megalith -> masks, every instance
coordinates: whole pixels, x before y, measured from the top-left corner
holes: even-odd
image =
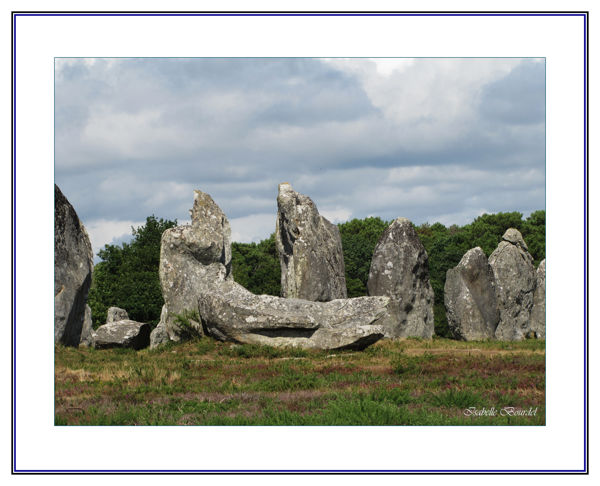
[[[447,271],[444,292],[444,302],[450,331],[456,339],[467,340],[475,340],[494,339],[496,328],[499,322],[499,313],[497,305],[495,283],[493,271],[484,252],[479,246],[466,252],[457,266]]]
[[[533,333],[533,337],[540,339],[545,339],[545,323],[546,319],[545,304],[545,282],[546,278],[545,259],[540,262],[536,272],[536,288],[533,297],[533,305],[531,313],[528,332]]]
[[[500,320],[495,335],[498,340],[520,340],[524,338],[528,330],[530,316],[533,304],[533,297],[536,285],[536,276],[532,258],[520,232],[514,228],[509,228],[503,236],[501,241],[489,258],[489,262],[494,274],[498,307],[500,316]]]
[[[78,217],[73,207],[55,183],[54,262],[54,342],[77,347],[80,342],[84,322],[86,301],[91,282],[93,267],[93,256],[91,244],[87,232]]]
[[[281,183],[279,187],[277,200],[278,210],[276,225],[276,243],[281,265],[281,296],[323,302],[347,297],[344,263],[340,233],[338,227],[319,214],[316,206],[310,198],[293,190],[289,183]]]
[[[221,340],[234,342],[322,349],[363,348],[383,337],[385,327],[389,327],[397,318],[394,304],[388,297],[365,297],[354,299],[337,299],[325,302],[253,294],[233,281],[231,273],[231,255],[229,225],[223,213],[207,194],[195,191],[195,206],[200,204],[204,210],[192,211],[192,224],[166,230],[161,241],[160,279],[165,305],[161,318],[170,339],[176,340],[193,333],[204,334]]]
[[[166,309],[161,315],[159,326],[164,327],[171,340],[177,341],[188,334],[203,335],[203,329],[198,317],[196,317],[198,292],[208,285],[212,285],[212,269],[224,279],[231,278],[231,231],[227,217],[209,195],[201,191],[194,191],[194,201],[191,213],[191,225],[184,225],[168,229],[162,234],[159,267],[159,276]]]
[[[106,323],[94,331],[92,335],[93,346],[97,349],[122,348],[132,348],[137,350],[145,348],[149,346],[151,329],[149,324],[126,319]]]
[[[433,305],[434,295],[429,279],[428,256],[411,222],[405,218],[398,218],[384,231],[375,248],[371,264],[367,286],[369,296],[388,296],[398,305],[398,320],[390,327],[386,329],[386,337],[416,337],[431,338],[434,331]]]

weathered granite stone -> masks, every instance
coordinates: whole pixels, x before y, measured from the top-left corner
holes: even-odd
[[[138,350],[148,347],[150,343],[150,325],[146,323],[142,323],[130,320],[120,320],[111,322],[101,326],[93,333],[93,344],[96,349],[121,348],[132,348]]]
[[[128,314],[126,310],[118,307],[110,307],[107,312],[107,316],[106,323],[109,323],[124,320],[129,320]]]
[[[499,321],[499,313],[497,305],[494,275],[485,254],[481,248],[476,247],[465,254],[457,266],[447,271],[444,292],[444,300],[449,327],[455,338],[463,340],[475,340],[494,339],[495,331]]]
[[[489,262],[494,274],[498,307],[500,314],[500,321],[495,334],[497,339],[504,340],[520,340],[524,338],[528,330],[530,314],[533,304],[533,296],[536,284],[535,270],[533,264],[533,260],[519,231],[511,227],[506,232],[498,246],[489,257]]]
[[[93,328],[92,323],[91,308],[86,303],[85,310],[84,319],[80,341],[80,346],[88,347],[93,345]]]
[[[362,349],[383,337],[385,328],[391,326],[396,318],[393,303],[387,297],[363,297],[351,299],[339,299],[327,302],[316,302],[299,299],[292,299],[263,295],[254,295],[232,280],[217,280],[214,288],[203,292],[199,295],[198,304],[200,315],[209,335],[221,340],[276,346],[291,346],[304,348],[331,349]]]
[[[73,346],[79,346],[84,321],[86,300],[91,282],[93,266],[93,258],[92,249],[88,235],[72,206],[55,184],[55,213],[54,236],[55,251],[54,260],[54,290],[55,318],[54,339],[56,343]]]
[[[545,339],[545,322],[546,318],[545,311],[545,282],[546,276],[545,263],[545,259],[540,262],[540,263],[536,272],[536,287],[533,298],[533,305],[530,318],[529,328],[529,332],[532,332],[537,339]]]
[[[281,296],[324,302],[347,297],[344,263],[340,234],[338,227],[319,214],[315,204],[309,197],[295,192],[289,183],[281,183],[279,187],[277,200],[278,208],[276,227],[276,242],[281,264]]]
[[[160,278],[165,304],[161,318],[171,339],[178,340],[185,336],[204,333],[217,339],[243,343],[257,343],[279,346],[284,345],[323,349],[362,348],[381,338],[386,326],[391,327],[397,319],[397,305],[386,297],[368,297],[321,302],[254,295],[233,281],[230,270],[230,257],[229,226],[225,217],[209,196],[197,191],[202,197],[206,210],[193,221],[191,226],[172,228],[164,232],[161,242]],[[214,214],[221,223],[209,225]]]
[[[371,264],[367,286],[368,294],[372,296],[388,296],[398,303],[399,308],[398,312],[399,320],[390,327],[386,328],[386,337],[416,337],[431,338],[434,331],[433,309],[434,295],[429,279],[428,256],[414,228],[409,220],[405,218],[397,218],[384,232],[376,246]]]
[[[198,292],[211,281],[206,275],[212,264],[217,264],[218,271],[223,273],[223,278],[231,278],[231,232],[229,223],[225,215],[208,194],[194,190],[194,204],[191,212],[192,224],[168,229],[162,234],[159,271],[162,293],[165,302],[164,323],[170,339],[177,341],[190,334],[203,335],[202,323],[188,318],[190,325],[184,329],[178,316],[197,310],[197,302]]]
[[[150,335],[150,348],[153,349],[157,347],[170,341],[166,326],[166,319],[168,311],[166,305],[163,305],[161,313],[161,317],[159,322],[157,326],[152,331]]]

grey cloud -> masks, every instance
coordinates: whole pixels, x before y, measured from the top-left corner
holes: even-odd
[[[386,80],[375,104],[372,90],[357,75],[316,59],[124,59],[72,62],[60,67],[56,77],[56,180],[85,222],[107,219],[141,221],[151,215],[187,222],[193,187],[209,192],[235,224],[234,233],[243,239],[258,239],[256,235],[270,227],[268,215],[276,212],[277,183],[287,180],[329,212],[360,217],[376,214],[388,220],[403,215],[415,221],[467,223],[482,211],[535,210],[544,205],[544,108],[539,93],[544,87],[544,64],[526,60],[502,67],[491,81],[477,85],[481,71],[496,66],[493,60],[463,62],[468,68],[452,68],[452,59],[438,64],[421,59]],[[411,90],[419,90],[418,99],[429,105],[420,113],[421,101],[406,105],[406,114],[397,103],[411,98]],[[451,99],[454,90],[461,91],[456,99],[476,101],[462,110]],[[394,104],[391,113],[381,102],[387,95]],[[445,106],[437,113],[435,107],[438,100]],[[360,69],[368,69],[368,63],[356,63]],[[417,72],[417,83],[410,76]]]

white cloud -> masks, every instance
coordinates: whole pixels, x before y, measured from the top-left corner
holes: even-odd
[[[232,231],[232,241],[245,243],[252,242],[257,242],[268,237],[271,233],[275,232],[276,218],[276,213],[259,213],[237,218],[229,219]]]
[[[334,223],[339,223],[347,221],[351,217],[352,213],[349,209],[343,208],[337,207],[339,208],[331,208],[323,207],[325,208],[319,209],[319,213],[331,222]]]

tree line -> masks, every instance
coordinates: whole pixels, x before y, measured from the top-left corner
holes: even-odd
[[[92,285],[89,294],[88,302],[91,308],[94,327],[104,324],[108,307],[117,306],[126,309],[131,319],[157,325],[163,303],[158,274],[161,235],[167,229],[177,225],[177,221],[153,217],[147,217],[145,225],[132,229],[132,242],[106,246],[97,253],[101,260],[94,268]],[[545,210],[539,210],[524,219],[521,212],[504,212],[479,216],[473,222],[463,226],[425,223],[415,227],[429,257],[430,280],[435,296],[434,307],[435,331],[438,336],[449,336],[443,294],[446,271],[455,266],[469,249],[479,245],[489,258],[507,228],[514,227],[521,232],[536,265],[545,257]],[[373,251],[382,233],[392,223],[377,217],[361,218],[338,224],[340,232],[344,257],[348,298],[367,295],[366,287]],[[274,235],[257,243],[232,243],[232,265],[234,280],[255,294],[280,295],[281,270]]]

